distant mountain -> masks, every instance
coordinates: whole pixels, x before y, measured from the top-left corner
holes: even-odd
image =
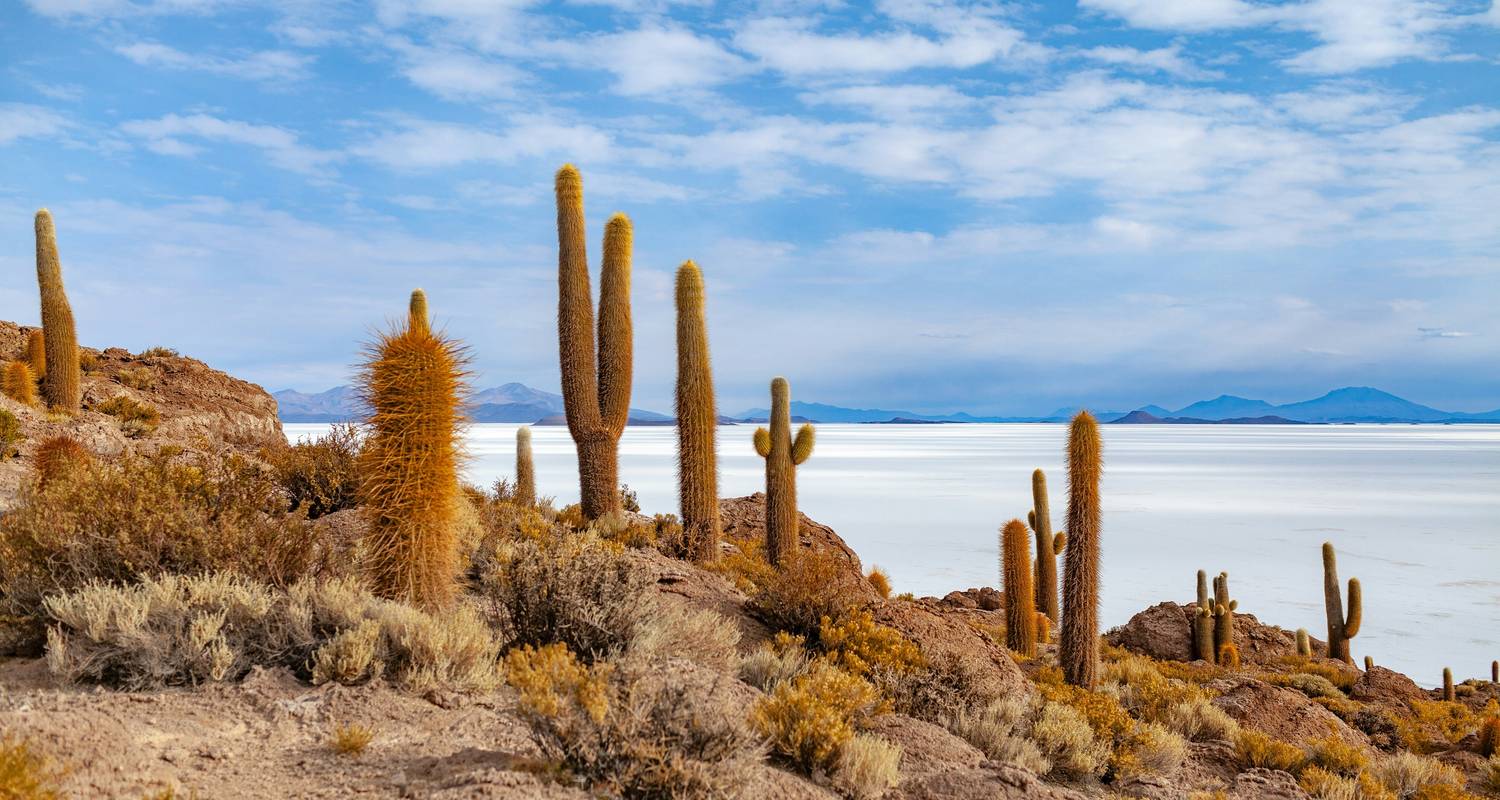
[[[1274,407],[1275,413],[1296,420],[1310,422],[1438,422],[1452,419],[1456,415],[1405,400],[1389,393],[1368,387],[1349,387],[1334,390],[1316,399]]]
[[[338,422],[364,418],[368,414],[351,386],[338,386],[320,393],[308,394],[289,389],[272,393],[278,404],[278,414],[282,422]]]
[[[564,407],[561,395],[532,388],[520,383],[514,382],[475,392],[471,398],[470,417],[475,422],[537,423],[546,418],[563,414]],[[355,390],[348,386],[340,386],[320,393],[308,394],[287,389],[272,394],[278,403],[278,415],[283,422],[338,422],[361,420],[369,414],[360,403]],[[629,416],[632,424],[659,424],[672,422],[671,416],[640,409],[630,409]]]
[[[1232,424],[1237,425],[1269,425],[1306,424],[1275,415],[1269,415],[1257,417],[1241,417],[1218,420],[1175,416],[1159,417],[1148,412],[1144,409],[1140,409],[1117,419],[1109,420],[1109,424],[1191,424],[1214,425]]]
[[[1200,401],[1173,412],[1159,416],[1172,416],[1210,420],[1219,420],[1243,417],[1255,417],[1270,414],[1275,408],[1272,404],[1259,400],[1248,399],[1224,394],[1212,400]]]

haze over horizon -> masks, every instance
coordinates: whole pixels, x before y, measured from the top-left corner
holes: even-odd
[[[1487,2],[1082,0],[1076,5],[884,1],[869,9],[780,0],[734,4],[632,0],[466,3],[443,0],[381,0],[372,6],[245,0],[0,0],[0,268],[19,279],[0,285],[1,317],[35,325],[31,213],[50,206],[84,345],[170,346],[270,388],[317,392],[346,382],[371,327],[402,314],[409,289],[426,288],[437,320],[474,349],[477,388],[513,381],[552,391],[557,382],[553,169],[571,160],[583,171],[594,265],[606,214],[623,209],[635,219],[636,406],[670,412],[673,372],[671,274],[686,257],[703,265],[721,411],[764,407],[769,377],[788,376],[795,400],[926,412],[1041,413],[1080,403],[1126,411],[1152,402],[1174,409],[1224,393],[1285,404],[1344,386],[1372,386],[1438,409],[1473,412],[1500,408],[1500,219],[1500,6]]]

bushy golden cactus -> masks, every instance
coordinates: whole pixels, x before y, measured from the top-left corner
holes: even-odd
[[[370,525],[365,545],[372,588],[382,596],[402,600],[429,610],[450,606],[455,593],[458,568],[457,534],[462,498],[459,482],[464,405],[467,399],[467,356],[461,346],[422,327],[410,325],[382,335],[368,348],[360,374],[361,392],[371,412],[368,437],[360,456],[361,494]]]
[[[794,438],[791,433],[789,384],[784,377],[776,377],[771,384],[771,410],[768,429],[758,427],[754,434],[754,449],[766,460],[766,552],[771,564],[781,566],[795,553],[799,531],[799,516],[796,499],[796,467],[810,458],[814,445],[814,428],[809,424],[802,425]]]
[[[536,503],[536,492],[532,445],[532,432],[530,426],[521,426],[516,433],[516,479],[514,493],[514,500],[517,504],[527,507],[534,507]]]
[[[679,475],[679,506],[688,557],[695,561],[706,562],[717,559],[721,532],[718,502],[716,450],[717,415],[704,310],[704,286],[701,271],[690,259],[680,266],[676,278],[677,348],[677,375],[675,401],[678,441]]]
[[[1200,569],[1197,573],[1197,598],[1194,608],[1192,625],[1194,657],[1212,663],[1216,661],[1217,651],[1214,645],[1214,613],[1215,599],[1209,595],[1206,573]]]
[[[26,358],[31,368],[34,377],[39,380],[44,378],[46,371],[45,335],[42,329],[38,328],[30,331],[27,340],[27,354]]]
[[[1036,654],[1036,618],[1035,597],[1032,588],[1032,568],[1030,562],[1030,544],[1027,526],[1017,518],[1006,523],[1001,532],[1003,579],[1006,615],[1006,636],[1008,649],[1030,658]]]
[[[40,209],[35,216],[36,257],[41,303],[41,318],[45,336],[45,358],[47,367],[43,383],[43,398],[49,408],[73,414],[79,413],[81,405],[81,377],[77,337],[73,315],[64,289],[53,221],[48,209]]]
[[[38,475],[39,483],[43,485],[75,470],[88,465],[93,461],[93,453],[76,439],[63,435],[54,435],[38,444],[33,456],[33,465]]]
[[[1336,553],[1330,541],[1322,545],[1325,603],[1328,628],[1327,657],[1353,664],[1348,641],[1358,634],[1362,619],[1362,594],[1359,580],[1352,577],[1348,582],[1348,611],[1346,617],[1343,605],[1341,589],[1337,572]]]
[[[1066,542],[1064,533],[1052,533],[1046,476],[1042,469],[1035,469],[1032,476],[1033,510],[1028,513],[1028,522],[1036,537],[1036,556],[1034,593],[1036,608],[1047,615],[1053,624],[1057,623],[1059,613],[1056,556],[1062,552]]]
[[[0,377],[0,391],[13,400],[24,405],[33,406],[37,404],[36,381],[28,362],[19,360],[7,362]]]
[[[1238,669],[1241,664],[1240,655],[1237,646],[1233,642],[1223,644],[1219,649],[1217,655],[1217,661],[1219,665],[1231,669]]]
[[[622,510],[618,473],[618,440],[627,424],[632,380],[632,328],[630,301],[632,230],[628,217],[617,213],[606,223],[596,344],[593,307],[586,251],[582,180],[577,169],[569,163],[557,171],[555,183],[559,245],[559,305],[558,318],[561,376],[566,418],[578,455],[582,513],[590,520]]]
[[[419,288],[413,290],[410,296],[408,326],[413,332],[428,332],[431,328],[427,298],[424,291]]]
[[[1069,499],[1066,528],[1069,538],[1064,567],[1063,614],[1059,643],[1059,662],[1067,682],[1075,686],[1093,690],[1097,682],[1099,641],[1098,620],[1098,587],[1100,560],[1100,526],[1101,522],[1100,481],[1102,474],[1102,445],[1097,421],[1089,412],[1083,410],[1075,416],[1070,425],[1067,458],[1069,474]]]

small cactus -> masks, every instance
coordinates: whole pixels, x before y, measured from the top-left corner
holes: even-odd
[[[1492,674],[1491,683],[1500,684],[1500,660],[1493,660],[1491,667],[1491,676]]]
[[[53,221],[48,209],[40,209],[35,216],[36,259],[41,301],[41,321],[45,332],[46,366],[42,395],[49,408],[72,414],[79,413],[81,406],[81,374],[76,330],[72,311],[64,289]]]
[[[1196,574],[1197,584],[1196,593],[1197,597],[1193,613],[1192,626],[1194,657],[1215,664],[1217,651],[1214,645],[1214,599],[1209,595],[1206,573],[1200,569]]]
[[[1453,680],[1453,675],[1450,668],[1446,667],[1443,670],[1443,677],[1442,696],[1444,701],[1451,702],[1456,702],[1456,692]]]
[[[1036,608],[1046,614],[1055,624],[1059,614],[1056,557],[1062,551],[1066,538],[1063,533],[1052,534],[1046,475],[1041,469],[1035,469],[1032,476],[1033,510],[1028,513],[1029,527],[1035,532],[1036,544],[1035,584],[1034,591]]]
[[[1328,630],[1328,657],[1353,664],[1348,641],[1358,635],[1362,619],[1362,595],[1360,583],[1356,577],[1348,580],[1348,612],[1345,616],[1338,576],[1335,549],[1329,541],[1322,544],[1325,602]]]
[[[1238,669],[1240,666],[1240,655],[1237,646],[1232,643],[1225,643],[1218,649],[1218,665],[1231,669]]]
[[[717,559],[721,529],[718,502],[716,442],[718,420],[709,353],[704,304],[704,285],[701,270],[690,260],[680,265],[676,278],[677,344],[677,375],[675,401],[678,440],[679,508],[686,541],[687,554],[693,561],[708,562]]]
[[[1043,613],[1039,611],[1035,613],[1036,625],[1036,640],[1038,644],[1045,644],[1051,642],[1051,636],[1052,624],[1050,619]]]
[[[519,505],[526,507],[534,507],[536,503],[536,491],[532,447],[532,434],[530,426],[520,426],[516,432],[516,479],[514,491],[514,501]]]
[[[1370,672],[1375,666],[1375,664],[1372,657],[1367,654],[1364,658],[1364,672]]]
[[[1295,634],[1297,654],[1304,657],[1310,657],[1313,655],[1310,637],[1308,631],[1304,628],[1298,628]]]
[[[1221,572],[1214,580],[1215,603],[1213,609],[1215,617],[1214,632],[1215,652],[1222,653],[1226,645],[1235,645],[1234,611],[1239,607],[1237,601],[1230,599],[1227,572]]]
[[[34,377],[40,380],[44,378],[46,371],[45,333],[41,328],[30,330],[27,340],[27,353],[26,358],[31,368]]]
[[[44,440],[36,448],[33,455],[33,465],[38,475],[39,485],[44,485],[93,462],[93,453],[75,439],[64,435],[56,435]]]
[[[1027,528],[1019,519],[1013,519],[1004,526],[1001,533],[1004,595],[1005,599],[1007,648],[1026,657],[1036,656],[1036,640],[1035,621],[1038,614],[1034,604],[1034,595],[1031,584],[1032,574],[1029,551],[1030,546]]]
[[[799,532],[799,517],[796,500],[796,468],[810,457],[814,444],[814,428],[809,424],[802,425],[794,438],[791,433],[789,385],[785,378],[777,377],[771,383],[771,412],[769,421],[770,429],[756,428],[753,439],[756,451],[766,462],[766,553],[771,564],[782,567],[794,553]]]
[[[1478,748],[1480,755],[1486,758],[1490,758],[1500,754],[1500,716],[1492,713],[1480,723]]]
[[[17,360],[6,363],[0,376],[0,391],[13,400],[23,405],[32,406],[37,404],[36,381],[30,366],[26,361]]]
[[[1068,683],[1091,690],[1096,686],[1099,659],[1098,594],[1101,510],[1099,489],[1102,472],[1102,447],[1097,420],[1085,410],[1074,417],[1070,425],[1067,458],[1069,474],[1069,499],[1066,528],[1071,541],[1065,552],[1062,623],[1059,641],[1059,662]]]

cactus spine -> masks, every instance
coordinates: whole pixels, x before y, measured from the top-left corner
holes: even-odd
[[[532,447],[532,434],[530,426],[521,426],[516,433],[516,479],[514,497],[516,503],[525,507],[533,507],[536,503],[536,494]]]
[[[1032,586],[1032,567],[1030,563],[1030,544],[1027,526],[1018,519],[1012,519],[1002,528],[1003,576],[1006,615],[1007,648],[1029,658],[1036,655],[1036,620],[1038,613],[1035,607]]]
[[[687,543],[687,554],[693,561],[708,562],[718,557],[720,530],[718,499],[716,449],[717,416],[704,309],[704,286],[701,271],[690,259],[679,267],[676,278],[677,346],[677,376],[675,400],[678,440],[679,474],[679,508]]]
[[[1062,550],[1067,539],[1063,533],[1052,534],[1046,479],[1045,473],[1040,469],[1035,469],[1032,476],[1033,509],[1028,515],[1029,523],[1036,536],[1035,603],[1038,610],[1046,614],[1053,623],[1057,623],[1059,612],[1057,581],[1056,557]]]
[[[427,298],[424,291],[419,288],[412,291],[409,302],[409,314],[408,327],[415,332],[431,332]]]
[[[35,216],[36,258],[41,302],[41,321],[45,333],[46,369],[42,394],[49,408],[76,414],[81,406],[80,362],[74,318],[64,289],[53,221],[48,209],[40,209]]]
[[[1205,571],[1197,570],[1196,602],[1194,608],[1192,626],[1194,657],[1214,664],[1218,655],[1214,643],[1214,599],[1208,594],[1208,584]]]
[[[629,300],[632,239],[631,223],[624,214],[615,214],[606,225],[601,273],[596,345],[593,304],[586,251],[582,180],[576,168],[568,163],[556,173],[557,224],[559,243],[559,295],[558,318],[561,379],[567,423],[577,449],[582,511],[587,520],[622,511],[618,474],[618,441],[628,420],[632,375],[632,325]]]
[[[1070,539],[1065,556],[1063,614],[1059,646],[1059,661],[1067,683],[1092,690],[1097,682],[1098,660],[1098,593],[1101,508],[1099,487],[1102,470],[1102,448],[1097,421],[1086,410],[1073,417],[1070,427],[1067,458],[1069,473],[1069,501],[1066,526]]]
[[[758,427],[754,434],[755,451],[766,461],[766,553],[772,565],[783,565],[794,553],[799,532],[799,517],[796,499],[796,466],[805,462],[812,452],[814,444],[814,430],[811,424],[801,425],[794,439],[791,433],[789,386],[785,378],[777,377],[771,383],[771,411],[768,429]]]
[[[1215,653],[1223,654],[1226,646],[1233,647],[1237,656],[1237,645],[1235,641],[1234,612],[1239,604],[1230,598],[1227,572],[1222,572],[1214,579],[1214,590],[1215,596],[1214,613],[1215,617],[1214,632]]]
[[[1312,657],[1312,652],[1311,641],[1308,632],[1305,628],[1299,628],[1296,632],[1295,636],[1297,653],[1299,656]],[[1366,657],[1368,663],[1370,657]]]
[[[369,439],[361,455],[362,495],[369,524],[366,545],[372,587],[378,594],[429,609],[448,607],[454,598],[459,557],[455,533],[459,527],[462,408],[465,400],[465,354],[460,346],[421,327],[412,325],[381,335],[368,348],[360,376],[361,390],[371,411]]]
[[[45,336],[43,330],[38,328],[30,331],[27,341],[27,353],[26,357],[34,377],[39,380],[43,379],[46,373],[46,363]]]
[[[17,402],[27,406],[35,406],[37,401],[36,390],[36,382],[30,367],[25,361],[17,360],[6,363],[0,379],[0,389],[4,394]]]
[[[1325,542],[1322,547],[1325,601],[1328,629],[1328,657],[1353,664],[1348,641],[1358,634],[1362,619],[1362,596],[1360,584],[1356,577],[1348,580],[1348,613],[1345,617],[1338,576],[1335,551],[1331,542]]]
[[[1451,669],[1446,666],[1443,670],[1443,681],[1442,696],[1444,701],[1451,702],[1456,702],[1456,693]]]

